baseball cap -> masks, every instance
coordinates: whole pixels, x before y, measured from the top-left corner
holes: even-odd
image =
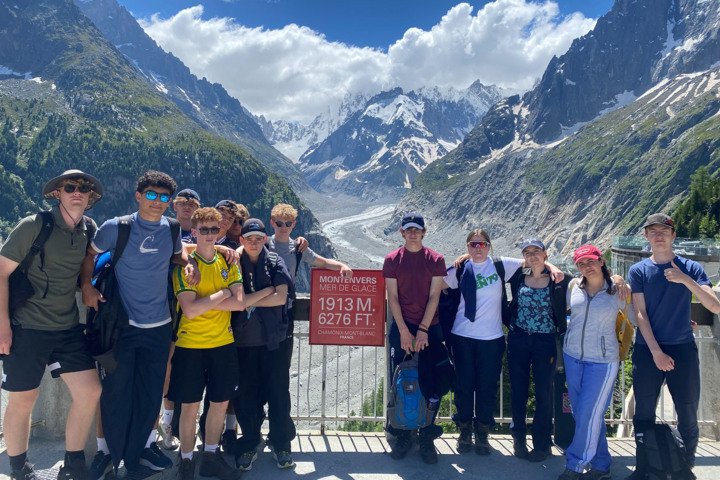
[[[674,223],[671,217],[667,215],[661,213],[657,213],[649,216],[647,218],[644,225],[643,224],[643,229],[648,227],[652,225],[664,225],[669,227],[675,230]]]
[[[236,203],[231,200],[226,199],[218,202],[215,206],[216,209],[223,209],[227,210],[232,214],[237,217],[239,212],[238,213],[238,208]]]
[[[256,218],[252,218],[244,221],[241,231],[241,236],[246,238],[247,237],[255,235],[259,235],[263,236],[266,235],[265,227],[262,221]]]
[[[591,244],[583,245],[575,250],[573,256],[573,263],[576,263],[583,259],[588,258],[598,260],[602,258],[602,252],[595,246]]]
[[[411,228],[425,229],[424,219],[421,215],[416,212],[409,212],[404,215],[401,222],[401,229],[404,230]]]
[[[536,238],[530,238],[521,242],[521,246],[520,244],[521,251],[523,251],[527,248],[531,246],[537,247],[541,249],[542,250],[546,250],[546,247],[544,243],[540,240]]]
[[[186,188],[177,193],[176,197],[184,198],[188,200],[196,200],[199,204],[201,203],[200,198],[197,192],[191,189],[187,188]]]

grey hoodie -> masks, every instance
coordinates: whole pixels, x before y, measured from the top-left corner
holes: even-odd
[[[567,303],[571,311],[569,323],[564,342],[564,353],[578,360],[600,363],[607,363],[619,361],[619,347],[615,330],[616,319],[618,311],[626,307],[626,313],[631,322],[635,325],[635,317],[632,303],[628,304],[616,294],[610,296],[606,291],[607,285],[593,297],[589,297],[584,289],[580,288],[578,279],[574,279],[570,284],[567,293],[568,298]]]

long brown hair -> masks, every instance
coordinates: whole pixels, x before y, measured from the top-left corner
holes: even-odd
[[[609,286],[606,291],[609,295],[613,295],[617,292],[617,288],[613,281],[611,277],[611,272],[603,260],[603,264],[601,268],[602,273],[605,280]],[[586,278],[583,276],[579,286],[584,289],[586,284]]]

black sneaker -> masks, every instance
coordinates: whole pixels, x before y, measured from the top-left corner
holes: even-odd
[[[59,470],[57,477],[58,480],[88,480],[89,476],[89,472],[83,457],[82,459],[78,459],[69,464],[65,463],[63,465]]]
[[[557,480],[580,480],[582,475],[582,474],[574,471],[570,469],[566,468],[563,473],[558,476]]]
[[[391,452],[391,458],[398,460],[404,458],[411,449],[412,447],[412,441],[411,432],[404,432],[398,435],[397,435],[395,444]]]
[[[90,480],[100,480],[105,478],[108,473],[113,472],[113,464],[111,455],[103,452],[104,451],[98,451],[94,457],[90,467],[89,474]]]
[[[215,477],[221,480],[236,480],[240,478],[242,474],[242,471],[227,464],[221,453],[219,451],[213,452],[206,452],[202,452],[199,475],[205,477]]]
[[[581,480],[611,480],[611,475],[609,471],[602,471],[594,469],[590,469],[590,470],[586,472],[581,475]]]
[[[277,451],[273,450],[273,455],[276,461],[277,467],[283,469],[291,468],[295,466],[295,462],[293,461],[291,453],[288,451],[282,450],[284,451]]]
[[[180,458],[178,469],[177,480],[194,480],[195,474],[194,476],[195,465],[192,459],[184,459]]]
[[[149,468],[155,471],[159,471],[172,468],[173,464],[172,460],[162,453],[156,442],[152,442],[150,446],[142,451],[139,462],[140,464]]]
[[[37,480],[37,478],[33,465],[26,461],[22,469],[18,470],[12,470],[10,476],[11,480]]]
[[[547,448],[548,449],[533,449],[528,455],[527,459],[531,462],[541,462],[545,461],[548,457],[552,456],[551,449]]]
[[[235,457],[235,462],[236,466],[242,471],[250,471],[254,462],[258,457],[257,450],[251,450]]]

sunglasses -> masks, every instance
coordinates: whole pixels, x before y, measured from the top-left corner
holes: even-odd
[[[220,228],[218,227],[200,227],[196,230],[202,235],[214,234],[218,234],[220,232]]]
[[[276,220],[274,223],[278,228],[287,227],[292,227],[292,226],[294,223],[294,221],[284,221],[286,222]]]
[[[63,187],[64,191],[69,194],[78,191],[83,194],[88,193],[92,190],[92,186],[86,183],[78,184],[70,183],[66,183]]]
[[[169,203],[171,195],[166,193],[159,193],[152,190],[148,190],[144,192],[145,199],[152,201],[158,200],[163,203]]]
[[[468,246],[474,248],[478,248],[489,247],[490,243],[485,241],[472,241],[467,243]]]

